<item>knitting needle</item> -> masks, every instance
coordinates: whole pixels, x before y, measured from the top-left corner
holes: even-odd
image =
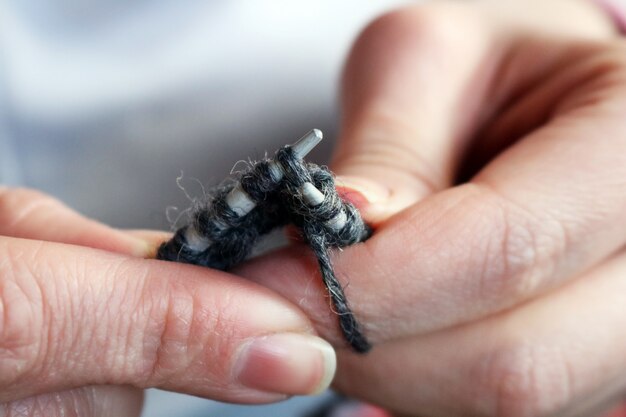
[[[257,205],[254,201],[242,188],[240,184],[237,184],[226,197],[226,204],[239,216],[243,216],[250,212]],[[323,138],[323,133],[318,129],[313,129],[301,138],[295,143],[291,147],[295,154],[299,159],[303,159],[312,149],[320,143]],[[320,204],[324,201],[324,194],[311,183],[306,183],[301,186],[300,191],[303,198],[308,205],[312,206],[316,206]],[[345,225],[347,218],[345,211],[341,210],[336,216],[326,222],[327,226],[334,230],[341,230]],[[280,164],[275,161],[271,161],[269,165],[276,183],[280,181],[285,174]]]
[[[320,143],[323,138],[323,133],[318,129],[313,129],[305,135],[296,142],[291,147],[294,152],[299,159],[303,159],[312,149]]]
[[[314,207],[322,204],[325,198],[325,195],[311,183],[307,182],[300,187],[300,192],[304,201],[310,206]],[[325,224],[330,228],[336,231],[341,230],[345,225],[347,221],[347,216],[344,210],[342,209],[332,218],[326,221]]]
[[[301,159],[305,155],[322,140],[322,132],[316,129],[314,129],[306,135],[291,147]],[[301,186],[300,191],[307,204],[314,207],[322,203],[325,198],[324,194],[311,183],[307,182]],[[345,211],[341,210],[336,216],[326,222],[327,225],[334,230],[341,230],[345,225],[347,218]],[[309,136],[315,136],[315,139]]]
[[[239,182],[228,194],[225,199],[226,203],[239,217],[244,216],[255,208],[256,203],[242,188]],[[291,146],[295,154],[299,159],[303,159],[314,147],[318,145],[323,138],[323,133],[318,129],[313,129]],[[275,161],[271,161],[269,165],[276,183],[280,181],[285,174],[280,164]]]
[[[240,217],[244,216],[256,207],[256,203],[243,189],[240,183],[237,183],[224,199],[229,208]],[[320,143],[323,138],[323,133],[318,129],[313,129],[295,142],[291,147],[295,154],[299,159],[303,159],[312,149]],[[198,252],[206,250],[211,245],[211,241],[205,237],[201,236],[194,227],[188,227],[185,232],[185,238],[189,247]],[[324,194],[311,183],[307,182],[300,187],[301,194],[306,203],[311,206],[316,206],[320,204],[324,201]],[[347,220],[345,212],[342,209],[336,216],[326,222],[326,225],[334,230],[340,230],[344,227]],[[273,160],[270,163],[270,168],[275,181],[278,182],[283,178],[284,172],[280,164]],[[224,228],[228,227],[224,224]]]
[[[292,149],[298,158],[302,159],[323,139],[323,135],[321,131],[317,129],[313,129],[291,146]],[[314,207],[322,203],[325,197],[323,193],[319,190],[311,183],[307,182],[300,187],[300,191],[303,198],[307,204]],[[326,225],[336,231],[341,230],[345,225],[347,218],[345,211],[341,210],[336,216],[326,222]],[[280,165],[272,160],[270,167],[275,178],[280,181],[284,173]],[[242,189],[241,193],[245,194]]]

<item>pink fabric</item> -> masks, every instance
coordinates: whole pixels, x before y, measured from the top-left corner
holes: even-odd
[[[617,408],[603,416],[604,417],[626,417],[626,404],[625,404]]]
[[[617,0],[591,0],[596,4],[602,8],[605,12],[609,14],[622,34],[626,36],[626,2]]]

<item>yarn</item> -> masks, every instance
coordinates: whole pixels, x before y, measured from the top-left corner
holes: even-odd
[[[162,244],[157,253],[157,259],[195,264],[222,270],[226,270],[245,260],[261,236],[276,228],[291,223],[299,229],[304,241],[309,245],[317,259],[322,279],[332,302],[333,310],[337,313],[340,327],[347,342],[357,352],[366,353],[371,347],[349,305],[342,287],[335,274],[331,257],[331,249],[344,247],[367,239],[371,232],[353,205],[341,199],[336,190],[333,175],[327,168],[303,161],[289,144],[278,150],[273,159],[266,159],[253,164],[240,178],[238,183],[219,188],[210,199],[199,204],[192,213],[190,224],[177,230],[171,240]]]

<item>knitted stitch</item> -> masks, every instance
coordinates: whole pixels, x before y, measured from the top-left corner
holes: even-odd
[[[190,224],[179,229],[171,240],[162,244],[157,253],[157,259],[195,264],[222,270],[228,269],[245,260],[260,237],[278,227],[291,223],[298,227],[304,240],[311,248],[317,259],[324,284],[327,289],[346,340],[355,351],[365,353],[371,348],[349,306],[342,287],[335,275],[331,259],[330,248],[339,248],[363,241],[369,237],[370,231],[353,205],[341,199],[336,190],[333,175],[327,168],[305,162],[297,157],[291,146],[286,146],[276,152],[275,157],[255,163],[241,175],[239,183],[219,188],[214,196],[200,205],[192,214]],[[247,213],[239,213],[229,205],[228,196],[237,186],[255,206]],[[323,200],[311,202],[305,191],[312,185],[323,194]]]

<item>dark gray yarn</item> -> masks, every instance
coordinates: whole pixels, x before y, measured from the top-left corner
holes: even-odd
[[[179,229],[171,240],[162,244],[157,254],[157,259],[195,264],[225,270],[243,261],[249,254],[260,237],[275,228],[291,223],[298,227],[317,258],[322,277],[338,317],[340,326],[347,341],[355,351],[365,353],[371,348],[349,306],[342,287],[335,275],[331,259],[330,248],[339,248],[363,241],[369,237],[370,231],[353,205],[342,200],[336,191],[333,175],[327,168],[304,162],[296,157],[290,146],[285,146],[276,153],[274,160],[280,164],[284,173],[281,180],[272,175],[270,160],[259,161],[240,177],[241,188],[258,204],[253,210],[244,216],[238,216],[226,203],[226,197],[234,185],[220,188],[212,198],[193,212],[191,224]],[[303,200],[301,188],[308,181],[324,194],[323,203],[312,207]],[[203,251],[193,251],[184,235],[191,226],[198,235],[211,241],[210,247]],[[342,210],[346,216],[345,225],[339,230],[335,230],[326,223],[335,218]]]

